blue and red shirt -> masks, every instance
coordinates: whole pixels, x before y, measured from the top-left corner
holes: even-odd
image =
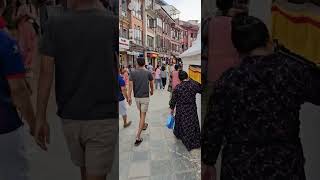
[[[25,76],[25,70],[21,53],[20,52],[16,41],[12,38],[11,38],[9,34],[3,30],[0,30],[0,134],[3,134],[11,132],[22,126],[22,122],[18,115],[16,108],[14,105],[10,92],[10,88],[8,82],[9,79],[24,78]]]
[[[121,87],[125,87],[126,86],[125,81],[121,75],[118,75],[119,86],[120,90],[119,95],[119,101],[121,101],[125,100],[125,98],[122,92]]]

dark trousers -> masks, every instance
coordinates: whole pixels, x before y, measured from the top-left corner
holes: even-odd
[[[166,85],[167,78],[166,80],[166,78],[162,78],[161,77],[162,81],[163,89]]]

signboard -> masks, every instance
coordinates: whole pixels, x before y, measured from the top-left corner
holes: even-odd
[[[129,40],[124,38],[121,38],[120,36],[119,41],[119,49],[122,50],[128,50],[130,48],[129,45]]]

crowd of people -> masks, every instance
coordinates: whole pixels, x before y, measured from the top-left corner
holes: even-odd
[[[125,128],[129,126],[132,122],[127,120],[127,110],[125,100],[126,99],[128,104],[132,105],[132,96],[131,98],[132,91],[135,98],[136,104],[139,111],[140,119],[136,137],[135,145],[137,146],[144,140],[141,137],[141,132],[147,129],[148,125],[146,122],[146,114],[148,110],[150,99],[154,92],[154,89],[159,90],[165,90],[167,83],[168,85],[167,89],[171,95],[170,103],[169,101],[170,112],[175,118],[176,125],[175,123],[174,133],[177,138],[182,140],[183,143],[189,151],[200,148],[200,129],[199,120],[197,112],[196,99],[196,94],[201,92],[201,85],[189,78],[187,72],[182,70],[182,63],[175,64],[175,63],[152,66],[152,64],[146,65],[144,57],[139,57],[137,60],[138,67],[133,69],[130,64],[127,68],[121,67],[119,73],[120,94],[119,97],[119,113],[122,117],[124,122],[123,127]]]

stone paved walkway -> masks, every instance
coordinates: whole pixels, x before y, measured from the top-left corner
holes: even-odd
[[[157,90],[151,98],[147,120],[149,126],[147,130],[143,132],[142,137],[145,140],[137,147],[134,146],[134,141],[139,119],[138,112],[134,103],[128,109],[128,115],[133,124],[129,127],[124,129],[122,126],[124,121],[120,121],[119,143],[120,173],[120,180],[200,180],[200,150],[193,151],[192,153],[188,152],[183,143],[175,138],[171,130],[167,129],[165,126],[166,121],[169,111],[168,107],[169,97],[169,93],[165,90]]]

